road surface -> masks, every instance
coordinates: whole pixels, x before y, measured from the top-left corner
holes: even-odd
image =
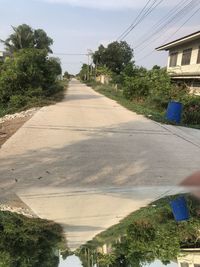
[[[114,101],[103,96],[75,80],[71,81],[64,101],[55,105],[42,108],[0,148],[0,184],[1,196],[8,194],[15,194],[40,217],[54,220],[63,225],[70,247],[74,249],[100,232],[118,221],[131,212],[148,203],[152,200],[170,192],[170,188],[178,184],[186,176],[197,170],[200,165],[200,130],[190,130],[180,127],[161,125],[125,109]]]

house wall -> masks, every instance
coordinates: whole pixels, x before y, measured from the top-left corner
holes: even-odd
[[[110,80],[111,79],[107,76],[105,75],[101,75],[97,77],[96,76],[96,81],[101,83],[102,84],[108,84]]]
[[[0,51],[0,61],[3,61],[4,57],[4,55],[2,51]]]
[[[185,266],[180,264],[187,263],[188,265],[188,267],[195,267],[195,265],[197,266],[199,265],[200,267],[200,252],[193,252],[186,254],[182,256],[178,257],[178,266],[180,267]]]
[[[192,42],[190,42],[186,44],[178,46],[172,49],[171,48],[169,52],[168,63],[168,67],[167,69],[169,73],[174,74],[184,74],[184,73],[188,74],[199,73],[200,76],[200,64],[197,64],[197,60],[198,52],[200,44],[200,39]],[[188,48],[192,48],[192,52],[190,65],[186,65],[182,66],[181,65],[183,50],[188,49]],[[178,66],[172,67],[169,66],[170,60],[170,53],[173,52],[178,52],[177,65]]]

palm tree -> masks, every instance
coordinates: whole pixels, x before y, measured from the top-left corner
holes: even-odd
[[[21,49],[34,47],[34,33],[31,27],[25,24],[22,24],[21,26],[15,27],[12,26],[14,33],[11,34],[5,41],[1,40],[2,43],[4,43],[6,50],[11,53],[15,52]]]
[[[5,40],[0,40],[4,44],[7,51],[11,53],[18,51],[18,50],[27,48],[46,49],[48,53],[52,53],[52,51],[49,47],[53,44],[53,40],[47,35],[45,31],[41,29],[33,30],[30,26],[26,24],[22,24],[17,27],[13,27],[12,25],[12,28],[14,32],[4,41]]]

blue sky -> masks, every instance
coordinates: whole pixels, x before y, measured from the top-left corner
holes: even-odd
[[[29,24],[34,28],[43,28],[54,40],[53,51],[56,53],[87,53],[87,49],[92,49],[94,52],[101,43],[106,44],[114,40],[129,26],[148,0],[103,0],[99,1],[93,0],[0,0],[1,13],[0,20],[0,38],[5,39],[11,32],[11,25],[16,26],[23,23]],[[135,51],[135,57],[137,65],[142,65],[149,68],[156,64],[163,66],[166,64],[167,53],[154,52],[150,55],[154,48],[162,44],[166,40],[174,39],[186,34],[189,34],[200,29],[198,20],[199,12],[179,31],[170,38],[170,35],[176,31],[186,17],[181,21],[176,23],[175,25],[171,25],[158,36],[156,40],[146,41],[143,48],[141,45]],[[162,4],[157,7],[152,14],[147,17],[138,27],[137,26],[125,40],[133,47],[141,42],[140,38],[147,36],[153,32],[153,25],[160,19],[167,14],[167,12],[179,2],[179,0],[163,0]],[[67,70],[72,73],[76,73],[80,70],[81,62],[87,62],[86,56],[60,56],[63,66],[63,70]],[[0,49],[4,48],[1,45]]]
[[[82,267],[82,265],[80,261],[77,257],[73,256],[71,256],[66,259],[68,260],[63,261],[61,257],[60,262],[60,263],[59,267]],[[145,265],[144,267],[163,267],[167,265],[163,265],[160,261],[155,261],[155,262],[149,265]],[[176,263],[170,263],[172,264],[168,264],[167,267],[178,267],[178,264]]]

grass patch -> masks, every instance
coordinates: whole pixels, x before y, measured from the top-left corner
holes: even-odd
[[[190,218],[188,221],[176,222],[173,215],[170,205],[170,201],[179,196],[169,196],[156,201],[141,209],[129,215],[118,224],[111,227],[107,230],[99,234],[80,248],[77,253],[83,261],[89,258],[95,258],[100,267],[104,267],[108,266],[112,267],[129,266],[134,266],[141,267],[147,264],[153,263],[156,260],[160,260],[163,264],[167,264],[176,259],[181,253],[181,249],[186,248],[200,248],[199,231],[200,227],[199,212],[199,202],[193,197],[187,194],[184,194],[190,211]],[[101,251],[105,244],[109,249],[109,253],[105,254]]]
[[[169,196],[151,203],[146,207],[140,209],[132,213],[117,224],[111,227],[105,231],[97,235],[93,240],[88,242],[88,246],[101,246],[105,244],[109,244],[115,241],[118,237],[123,236],[127,234],[127,230],[129,226],[135,223],[143,221],[150,222],[155,225],[174,222],[175,223],[173,215],[171,209],[170,204],[169,204],[171,200],[177,197],[178,196]],[[185,195],[190,211],[191,218],[190,219],[191,223],[194,220],[199,220],[198,209],[199,211],[199,201],[195,198],[190,195]],[[200,220],[199,222],[199,229],[200,227]]]

